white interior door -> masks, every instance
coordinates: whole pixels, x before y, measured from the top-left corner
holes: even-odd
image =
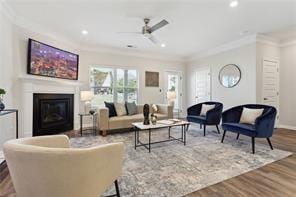
[[[263,60],[263,86],[262,99],[262,103],[267,105],[274,106],[278,111],[279,109],[279,66],[278,62],[275,61]],[[279,118],[277,114],[277,122]]]
[[[210,68],[204,68],[196,71],[195,94],[195,102],[198,103],[199,103],[212,100],[211,99],[211,73]]]

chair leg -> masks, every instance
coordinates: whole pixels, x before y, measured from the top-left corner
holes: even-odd
[[[204,125],[204,137],[206,134],[206,125]]]
[[[221,143],[223,143],[226,132],[226,130],[224,130],[222,138]]]
[[[238,140],[240,135],[241,134],[237,133],[237,138],[236,139]]]
[[[202,129],[202,124],[200,124],[200,129]]]
[[[216,125],[216,126],[218,133],[219,135],[220,133],[220,131],[218,125]]]
[[[117,180],[114,181],[116,192],[116,194],[105,196],[103,197],[120,197],[120,193],[119,189],[118,182]]]
[[[266,138],[268,142],[271,149],[272,151],[273,149],[273,147],[271,142],[269,138]]]
[[[117,197],[120,197],[120,193],[119,189],[118,182],[116,179],[114,183],[115,183],[115,185],[116,193]]]
[[[255,154],[255,137],[252,137],[252,153]]]

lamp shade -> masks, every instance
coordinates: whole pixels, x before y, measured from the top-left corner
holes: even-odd
[[[81,101],[91,101],[94,97],[94,93],[91,91],[81,91],[80,93],[80,97]]]
[[[174,91],[168,91],[167,94],[167,98],[168,100],[172,100],[176,99],[176,92]]]

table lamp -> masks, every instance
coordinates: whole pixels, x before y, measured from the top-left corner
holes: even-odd
[[[176,97],[176,92],[174,91],[168,91],[167,93],[168,105],[173,106],[173,108],[174,108]]]
[[[84,113],[89,113],[89,112],[91,109],[91,100],[93,100],[94,96],[94,95],[93,91],[81,91],[80,93],[80,97],[81,101],[84,101]]]

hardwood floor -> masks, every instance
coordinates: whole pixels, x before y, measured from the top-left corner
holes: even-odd
[[[288,197],[296,196],[296,131],[281,129],[277,129],[272,137],[272,141],[274,148],[290,151],[294,153],[292,156],[286,158],[252,171],[213,185],[187,195],[189,197],[203,197],[207,196],[216,197],[229,197],[246,196],[259,197],[265,196]],[[16,197],[9,174],[7,166],[5,164],[0,166],[0,197]],[[71,137],[79,135],[77,132],[69,132],[65,133]],[[257,140],[256,143],[267,143],[265,139]]]
[[[260,168],[252,171],[227,180],[205,188],[187,195],[187,197],[204,197],[208,196],[215,197],[229,197],[246,196],[259,197],[266,196],[285,197],[289,197],[296,196],[296,131],[289,130],[283,129],[277,129],[272,137],[272,141],[274,148],[276,148],[289,151],[294,153],[294,154],[284,159],[275,162]],[[265,139],[260,139],[255,143],[267,143]]]

